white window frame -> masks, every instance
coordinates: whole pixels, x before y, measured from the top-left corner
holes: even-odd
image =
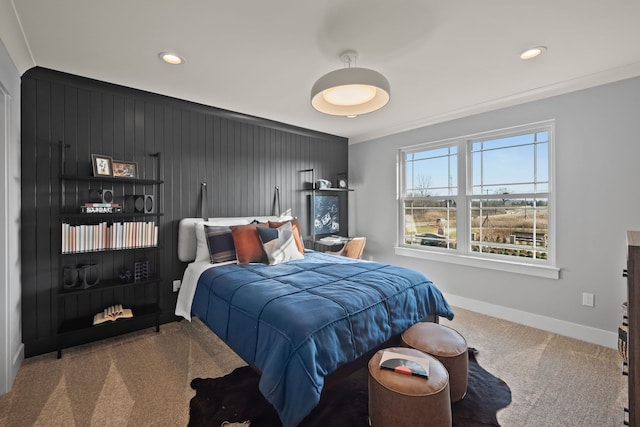
[[[555,199],[555,120],[548,120],[529,124],[414,145],[399,148],[397,155],[397,203],[398,207],[396,255],[412,257],[469,266],[555,279],[559,279],[560,271],[556,264]],[[549,158],[548,211],[548,236],[547,259],[534,259],[474,252],[470,248],[471,224],[469,216],[471,209],[471,202],[480,196],[472,194],[472,176],[470,152],[471,142],[500,138],[523,133],[549,131],[548,154]],[[448,197],[456,202],[456,249],[427,246],[418,246],[405,243],[404,228],[404,205],[403,192],[406,188],[405,153],[413,151],[436,149],[457,144],[458,158],[457,195]]]

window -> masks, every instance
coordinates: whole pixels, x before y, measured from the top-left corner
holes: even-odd
[[[491,261],[491,268],[496,268],[496,261],[513,264],[551,267],[557,272],[554,265],[553,212],[552,175],[553,121],[431,143],[401,149],[399,153],[399,208],[401,212],[399,228],[399,249],[409,249],[399,253],[416,256],[416,251],[450,256],[446,259],[453,263],[451,255]]]

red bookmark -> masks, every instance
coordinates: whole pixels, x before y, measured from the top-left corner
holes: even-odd
[[[404,366],[399,366],[394,368],[394,371],[403,374],[408,375],[412,375],[412,373],[410,369]]]

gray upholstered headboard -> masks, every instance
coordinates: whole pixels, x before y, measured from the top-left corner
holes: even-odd
[[[184,218],[180,220],[178,228],[178,257],[181,262],[190,262],[196,259],[196,245],[197,243],[195,229],[195,223],[205,221],[201,218]]]
[[[283,221],[293,219],[291,216],[252,216],[248,217],[229,217],[209,218],[206,222],[201,218],[184,218],[180,220],[178,230],[178,257],[181,262],[193,262],[196,258],[197,249],[196,223],[203,222],[209,225],[227,226],[248,224],[255,220],[260,222],[277,221]]]

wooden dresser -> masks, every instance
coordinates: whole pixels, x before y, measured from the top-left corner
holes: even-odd
[[[640,398],[640,231],[627,231],[627,240],[628,250],[627,254],[628,328],[628,358],[629,362],[628,367],[628,418],[630,426],[640,427],[640,408],[637,407],[637,403]]]

